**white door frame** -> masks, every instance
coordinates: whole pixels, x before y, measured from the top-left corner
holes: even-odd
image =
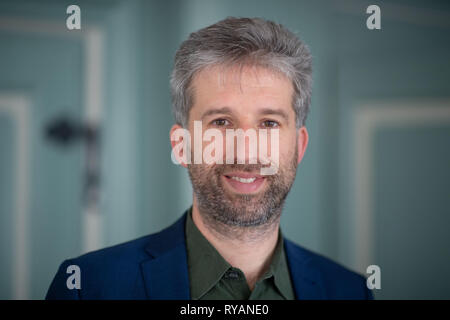
[[[353,266],[356,270],[365,273],[368,266],[372,264],[378,264],[374,260],[374,249],[375,242],[373,209],[374,205],[373,198],[374,175],[373,150],[374,137],[379,127],[391,127],[430,126],[444,124],[450,124],[450,99],[436,100],[438,99],[422,100],[415,99],[408,101],[404,100],[390,101],[376,101],[359,103],[356,109],[353,125],[353,132],[355,141],[354,156],[355,163],[354,170],[354,190],[352,198],[353,205],[352,238],[354,242],[353,255]]]
[[[29,225],[28,217],[29,199],[29,187],[30,183],[29,166],[31,162],[31,154],[29,151],[29,132],[30,124],[29,120],[30,102],[27,96],[21,93],[12,93],[0,91],[0,113],[6,113],[14,123],[15,135],[17,143],[14,145],[15,157],[15,166],[13,200],[13,205],[15,213],[13,216],[13,241],[16,244],[13,251],[12,266],[13,275],[12,280],[13,298],[18,299],[26,299],[29,291],[29,271],[28,267],[29,263],[28,259],[29,249],[28,243]]]
[[[81,30],[70,31],[66,28],[65,19],[59,21],[0,16],[0,30],[7,31],[68,37],[80,37],[84,44],[83,48],[85,58],[83,83],[84,87],[84,121],[91,124],[100,124],[104,102],[104,72],[103,68],[105,32],[101,26],[83,24]],[[27,299],[29,295],[29,274],[27,258],[29,253],[26,230],[28,230],[28,206],[29,192],[28,188],[30,181],[29,172],[26,162],[30,155],[28,151],[29,146],[28,139],[29,118],[28,118],[30,102],[24,95],[10,97],[8,101],[15,108],[7,107],[3,109],[10,112],[19,125],[18,130],[19,139],[17,173],[16,178],[18,182],[15,192],[19,192],[16,208],[16,232],[15,240],[17,245],[14,261],[14,289],[13,298],[18,299]],[[98,249],[103,245],[102,215],[98,206],[89,206],[82,213],[82,253]]]

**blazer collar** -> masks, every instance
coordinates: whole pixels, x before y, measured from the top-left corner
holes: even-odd
[[[285,238],[285,245],[286,255],[296,296],[297,300],[317,300],[326,299],[324,290],[322,286],[323,282],[320,274],[317,269],[312,266],[312,258],[306,251],[289,240]]]
[[[148,299],[159,300],[168,300],[172,299],[179,300],[190,300],[190,295],[185,237],[185,231],[186,211],[174,224],[160,232],[151,236],[148,244],[145,250],[152,257],[146,260],[141,263],[141,269],[144,279],[145,288]]]
[[[141,263],[141,270],[143,275],[146,293],[148,299],[162,300],[190,300],[190,289],[188,271],[185,235],[186,212],[176,222],[167,228],[151,236],[145,250],[151,257]],[[326,299],[322,285],[323,282],[319,272],[311,266],[311,256],[305,251],[284,237],[284,244],[286,255],[295,293],[297,299],[306,300]]]

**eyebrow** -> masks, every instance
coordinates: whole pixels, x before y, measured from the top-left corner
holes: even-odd
[[[265,108],[261,110],[260,111],[259,113],[263,115],[277,115],[281,117],[286,121],[288,122],[289,120],[289,118],[286,112],[285,111],[280,109]]]
[[[262,108],[258,113],[262,115],[277,115],[281,117],[286,121],[288,122],[289,118],[287,114],[284,110],[278,109],[266,108]],[[212,115],[217,114],[226,114],[230,115],[233,114],[231,108],[227,107],[220,107],[222,108],[211,109],[203,113],[201,117],[202,121],[205,117]]]
[[[202,121],[205,117],[215,114],[227,114],[231,115],[233,113],[231,109],[228,107],[223,107],[221,108],[211,109],[203,113],[201,117]]]

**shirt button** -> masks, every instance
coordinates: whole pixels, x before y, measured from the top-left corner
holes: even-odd
[[[236,271],[230,270],[232,271],[227,271],[225,275],[225,278],[228,279],[239,279],[240,277],[238,272]]]

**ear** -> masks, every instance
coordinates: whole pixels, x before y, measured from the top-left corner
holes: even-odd
[[[298,159],[297,164],[301,164],[300,163],[304,155],[308,144],[309,138],[308,132],[305,126],[302,126],[302,127],[298,129],[297,136],[298,142]]]
[[[190,139],[190,135],[188,130],[184,129],[180,124],[174,124],[170,131],[170,138],[172,150],[172,154],[171,156],[172,160],[175,164],[179,164],[186,168],[188,163],[189,163],[190,155],[186,153],[185,146],[186,146],[185,142],[190,142],[184,139]]]

